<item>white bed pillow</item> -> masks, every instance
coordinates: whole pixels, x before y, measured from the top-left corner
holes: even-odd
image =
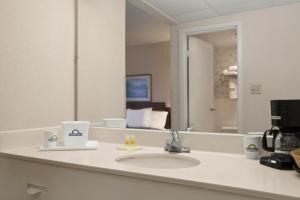
[[[128,127],[141,128],[149,128],[151,123],[151,120],[152,108],[145,108],[143,109],[127,109],[127,125]]]
[[[164,129],[164,126],[165,128],[168,112],[164,111],[152,111],[151,117],[151,121],[150,128],[159,129]]]

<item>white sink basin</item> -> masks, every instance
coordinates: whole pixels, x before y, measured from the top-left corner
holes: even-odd
[[[128,155],[117,158],[116,161],[126,165],[147,168],[168,169],[173,169],[186,168],[196,166],[200,164],[200,161],[194,158],[187,156],[175,154],[135,154],[131,155]]]

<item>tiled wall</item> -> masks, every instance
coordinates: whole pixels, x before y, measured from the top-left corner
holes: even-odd
[[[214,48],[214,74],[215,72],[214,81],[214,89],[215,97],[218,98],[229,98],[228,78],[222,76],[222,71],[230,66],[235,65],[237,65],[237,49],[236,45],[231,47],[218,47]]]
[[[215,104],[216,110],[214,114],[214,119],[215,117],[214,123],[215,131],[219,133],[222,126],[237,126],[237,99],[229,99],[229,93],[228,78],[222,76],[222,71],[232,65],[237,65],[237,49],[236,45],[231,47],[216,47],[214,50],[214,86]]]

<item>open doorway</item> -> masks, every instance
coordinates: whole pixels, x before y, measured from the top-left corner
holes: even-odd
[[[237,28],[231,28],[229,29],[202,33],[190,35],[187,38],[188,55],[187,60],[187,126],[194,131],[233,133],[238,133],[238,70],[238,49]]]

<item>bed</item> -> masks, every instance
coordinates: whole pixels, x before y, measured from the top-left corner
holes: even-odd
[[[171,129],[171,109],[168,107],[166,107],[166,103],[164,102],[127,102],[126,108],[133,109],[139,109],[148,108],[152,108],[153,111],[164,111],[168,112],[167,118],[165,126],[165,129]]]

